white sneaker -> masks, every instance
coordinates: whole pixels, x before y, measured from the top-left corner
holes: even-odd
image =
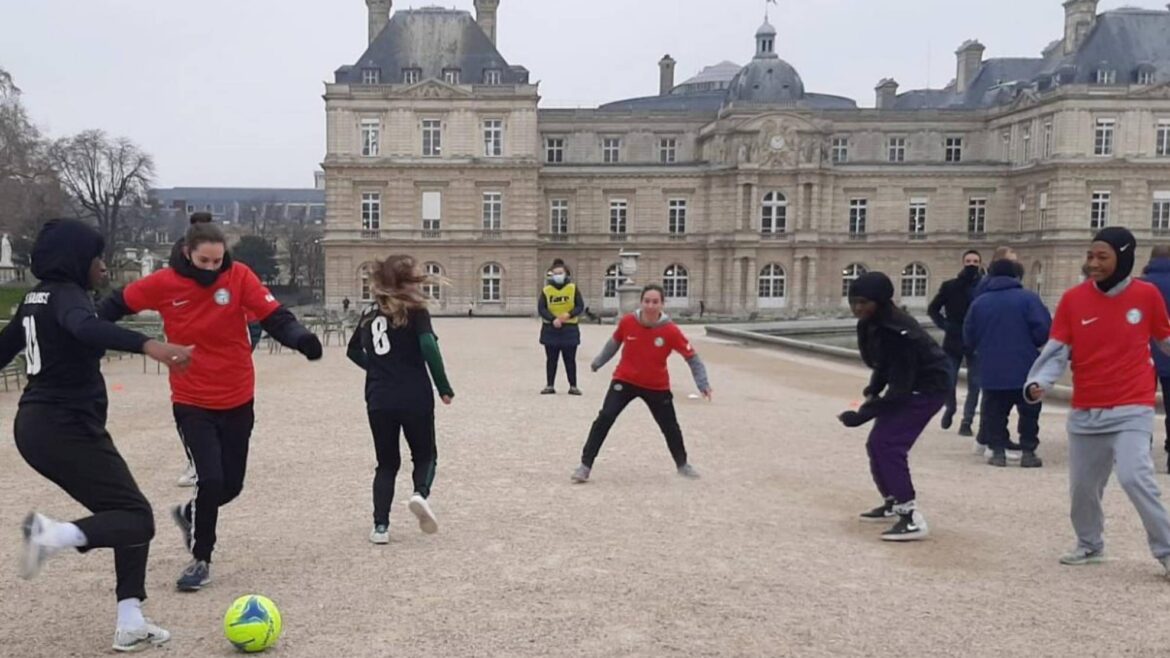
[[[370,534],[369,541],[374,544],[383,545],[388,544],[390,540],[389,529],[389,525],[382,525],[375,525]]]
[[[166,643],[171,637],[170,632],[147,621],[143,627],[136,629],[116,629],[113,647],[113,651],[124,652],[135,652]]]
[[[987,446],[980,444],[976,442],[973,453],[977,456],[982,457],[989,456],[992,454],[992,450]]]
[[[21,576],[26,579],[31,579],[39,573],[47,559],[59,551],[60,547],[50,546],[47,542],[50,529],[57,522],[39,513],[34,512],[27,515],[22,524],[23,548],[21,559]]]
[[[1006,459],[1010,461],[1021,461],[1022,457],[1022,451],[1012,450],[1005,450]]]
[[[182,487],[191,487],[195,486],[197,479],[196,471],[193,462],[190,461],[186,469],[179,477],[177,481],[177,486]]]
[[[435,534],[438,530],[438,525],[437,520],[432,511],[427,500],[415,492],[410,499],[408,506],[411,512],[418,518],[421,531],[427,534]]]

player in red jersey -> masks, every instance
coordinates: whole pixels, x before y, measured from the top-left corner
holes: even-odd
[[[322,357],[322,343],[273,297],[251,269],[230,259],[223,232],[214,224],[198,223],[189,227],[181,252],[168,267],[136,281],[106,299],[99,312],[103,318],[114,319],[151,309],[161,313],[166,335],[173,341],[196,346],[191,366],[183,375],[171,374],[173,412],[185,446],[196,467],[195,493],[190,503],[172,508],[172,517],[181,530],[193,558],[176,583],[181,591],[195,591],[210,582],[210,562],[215,543],[219,508],[236,498],[243,489],[249,444],[254,421],[253,406],[255,376],[246,319],[249,312],[259,320],[268,334],[314,361]]]
[[[1156,377],[1151,356],[1151,339],[1162,350],[1170,353],[1170,321],[1162,295],[1153,284],[1131,278],[1137,241],[1126,228],[1112,227],[1099,231],[1090,247],[1085,266],[1089,279],[1064,293],[1055,313],[1049,341],[1028,375],[1024,390],[1027,400],[1038,403],[1071,363],[1073,374],[1072,410],[1068,417],[1071,518],[1078,546],[1059,560],[1065,565],[1083,565],[1104,562],[1102,495],[1112,471],[1116,470],[1119,482],[1142,519],[1151,553],[1162,563],[1165,574],[1170,578],[1170,516],[1162,502],[1150,452],[1155,414]]]
[[[688,462],[682,433],[677,420],[666,362],[672,352],[678,352],[686,359],[698,388],[705,398],[711,400],[712,392],[703,363],[683,333],[663,311],[664,293],[662,287],[652,284],[642,289],[640,310],[623,317],[613,335],[590,366],[595,373],[621,349],[621,358],[599,414],[593,424],[582,454],[581,463],[572,476],[572,482],[583,483],[588,481],[594,461],[614,422],[632,400],[639,398],[646,403],[663,434],[680,476],[694,479],[699,475]]]

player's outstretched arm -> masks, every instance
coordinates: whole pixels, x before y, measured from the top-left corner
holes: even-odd
[[[135,313],[126,303],[124,298],[123,289],[116,289],[99,303],[97,310],[98,317],[103,320],[116,323],[128,315],[134,315]]]
[[[352,333],[347,346],[347,350],[346,354],[348,359],[360,368],[364,370],[368,370],[368,357],[362,345],[361,333],[363,329],[363,325],[360,321],[359,324]]]
[[[432,333],[421,333],[419,337],[420,348],[429,369],[437,390],[445,403],[449,403],[455,394],[446,375],[444,363],[438,345],[436,336]]]
[[[0,332],[0,369],[6,367],[26,345],[26,340],[19,310]]]
[[[293,313],[281,306],[260,321],[262,329],[283,345],[296,350],[300,352],[310,360],[317,360],[322,357],[323,349],[319,339],[299,322]]]

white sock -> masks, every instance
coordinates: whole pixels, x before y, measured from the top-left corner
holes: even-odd
[[[146,625],[145,619],[141,611],[141,600],[136,598],[129,598],[118,601],[117,606],[117,628],[124,630],[140,629]]]
[[[46,529],[45,535],[46,543],[51,546],[57,548],[78,548],[86,546],[88,542],[86,537],[79,527],[72,523],[52,521]]]

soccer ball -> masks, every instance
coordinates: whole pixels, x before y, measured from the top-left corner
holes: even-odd
[[[236,599],[226,612],[224,619],[224,632],[227,639],[238,650],[249,653],[261,652],[274,645],[280,636],[282,625],[280,612],[270,599],[259,595],[247,595]]]

